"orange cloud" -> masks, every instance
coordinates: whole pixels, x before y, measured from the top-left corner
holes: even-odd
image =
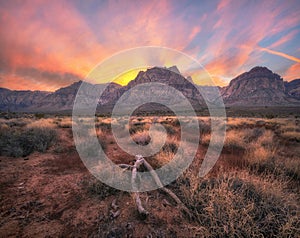
[[[1,31],[6,34],[1,34],[1,44],[3,49],[2,53],[9,65],[12,71],[19,67],[34,67],[43,70],[58,72],[71,72],[75,74],[83,76],[89,72],[99,59],[109,55],[109,51],[104,47],[98,43],[93,34],[89,29],[80,15],[71,5],[65,2],[61,3],[56,1],[44,3],[37,1],[35,3],[31,2],[29,3],[23,2],[23,8],[16,9],[12,7],[9,15],[4,8],[0,13],[5,15],[1,20]],[[37,14],[41,15],[35,20]]]
[[[5,87],[10,89],[17,90],[30,90],[35,89],[33,90],[48,91],[54,91],[57,89],[57,85],[53,84],[52,86],[49,86],[49,82],[42,82],[39,80],[29,80],[28,78],[20,76],[14,74],[10,74],[6,76],[5,83]],[[3,79],[2,76],[0,76],[0,83]],[[1,87],[3,86],[1,85],[0,85]]]
[[[275,48],[284,44],[292,40],[299,31],[300,30],[295,29],[297,30],[294,30],[290,32],[286,35],[282,37],[277,41],[273,43],[273,44],[268,47],[271,48]]]
[[[285,80],[290,81],[295,79],[299,79],[300,77],[300,63],[295,63],[297,64],[293,64],[286,72],[283,77]]]
[[[275,55],[277,55],[290,60],[296,62],[300,63],[300,59],[296,57],[289,55],[285,53],[269,49],[261,47],[259,49],[262,51]]]
[[[29,2],[23,1],[16,3],[7,1],[0,4],[0,62],[3,69],[1,74],[6,76],[1,79],[0,86],[4,87],[19,88],[17,76],[23,78],[16,72],[21,68],[33,68],[40,71],[60,74],[69,73],[79,77],[84,77],[94,66],[107,57],[121,50],[146,45],[159,45],[183,51],[197,58],[211,74],[218,84],[224,84],[232,77],[262,62],[262,52],[266,52],[272,55],[277,55],[299,63],[299,58],[273,49],[294,40],[298,30],[293,28],[299,26],[300,16],[299,8],[293,9],[296,3],[262,1],[259,5],[251,2],[222,0],[217,3],[208,4],[193,2],[193,4],[180,1],[121,1],[89,2],[82,4],[76,1],[46,1],[34,0]],[[64,84],[61,77],[56,78],[52,77],[47,86],[47,81],[40,78],[26,75],[22,82],[28,81],[28,86],[41,81],[44,88],[53,90],[53,85],[60,86]],[[291,29],[295,30],[284,36],[267,48],[257,47],[262,40]],[[173,59],[168,56],[158,60],[162,65],[171,66]]]
[[[199,26],[195,26],[192,30],[188,38],[189,38],[190,41],[193,40],[196,35],[201,31],[201,27]]]

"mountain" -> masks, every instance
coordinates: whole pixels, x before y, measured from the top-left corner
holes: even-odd
[[[132,90],[131,96],[132,98],[137,97],[141,94],[146,96],[149,91],[147,87],[141,90],[134,90],[135,86],[146,83],[161,83],[169,86],[179,91],[189,100],[192,105],[199,106],[199,104],[203,106],[205,104],[203,98],[193,83],[181,75],[177,67],[173,66],[169,68],[154,67],[147,70],[139,72],[135,79],[129,82],[125,88],[124,86],[124,91]],[[169,96],[168,100],[171,102],[177,103],[183,100],[179,98],[168,94]],[[163,88],[158,88],[161,95],[167,94],[167,87]]]
[[[105,84],[89,84],[93,90],[101,90],[107,87],[98,101],[98,109],[106,108],[109,112],[121,96],[128,99],[128,105],[137,103],[140,96],[152,98],[154,94],[165,99],[168,104],[181,105],[183,98],[187,98],[194,107],[205,107],[205,103],[203,96],[207,98],[212,102],[216,99],[216,91],[220,90],[223,99],[226,106],[240,106],[244,107],[255,106],[300,106],[300,78],[289,82],[284,82],[282,78],[277,74],[265,67],[256,67],[238,76],[231,81],[228,86],[222,88],[209,86],[195,86],[191,77],[184,78],[176,66],[169,67],[171,68],[155,67],[151,68],[145,71],[140,71],[136,77],[125,86],[121,86],[115,83]],[[67,110],[72,110],[75,98],[82,81],[80,81],[59,89],[54,92],[34,91],[18,91],[0,88],[0,110],[4,111],[47,112],[53,112]],[[169,86],[181,92],[183,96],[172,95],[172,91],[166,87],[159,87],[153,91],[146,87],[141,87],[145,83],[161,83]],[[88,91],[84,97],[86,102],[89,106],[89,95]],[[151,105],[151,109],[158,107]]]
[[[222,89],[222,96],[224,101],[226,105],[236,105],[244,106],[242,105],[261,106],[271,106],[282,105],[299,104],[299,101],[292,95],[287,93],[284,81],[278,74],[274,73],[266,67],[261,67],[257,66],[249,71],[238,76],[231,81],[228,86]]]
[[[62,88],[59,89],[53,93],[48,94],[48,95],[36,105],[33,105],[32,109],[36,109],[46,111],[70,110],[73,108],[73,104],[78,90],[82,83],[82,81],[78,81],[69,86]],[[116,98],[117,94],[115,93],[121,86],[117,84],[113,83],[112,83],[108,85],[106,84],[99,84],[93,85],[89,84],[94,88],[95,88],[99,90],[107,86],[107,87],[99,101],[102,104],[108,103]]]
[[[49,92],[39,91],[28,91],[30,90],[25,91],[21,91],[11,90],[3,88],[0,88],[0,109],[4,111],[21,111],[25,110],[32,105],[33,105],[42,100],[48,95],[50,94]]]
[[[54,92],[32,91],[17,91],[1,88],[0,89],[0,110],[5,111],[9,110],[12,111],[25,111],[34,112],[36,111],[51,112],[67,110],[72,110],[74,101],[78,90],[83,81],[78,81],[66,87],[60,88]],[[99,99],[99,103],[103,104],[108,103],[111,101],[116,100],[116,97],[120,94],[116,93],[121,87],[120,85],[114,83],[108,84],[100,84],[92,85],[92,87],[97,89],[101,89],[107,86],[104,92],[102,97]]]
[[[286,93],[291,96],[300,99],[300,79],[297,79],[293,80],[289,82],[285,82]]]

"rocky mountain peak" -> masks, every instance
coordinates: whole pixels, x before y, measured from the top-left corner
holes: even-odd
[[[283,104],[288,103],[288,99],[285,92],[285,88],[283,80],[278,74],[274,73],[266,67],[257,66],[252,69],[248,72],[242,74],[233,79],[228,86],[223,89],[223,97],[225,102],[232,104],[237,104],[235,103],[244,104],[264,105],[275,104]]]
[[[257,66],[253,68],[248,72],[251,73],[273,73],[271,70],[266,67],[262,66]]]
[[[176,67],[178,66],[173,65],[175,66],[172,66],[168,68],[167,69],[175,73],[180,74],[181,74],[178,68]]]

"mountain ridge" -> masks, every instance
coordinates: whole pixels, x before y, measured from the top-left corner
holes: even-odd
[[[292,105],[290,106],[300,105],[300,79],[296,79],[288,82],[283,80],[281,76],[273,72],[266,67],[256,66],[249,71],[243,73],[232,79],[228,85],[222,88],[215,86],[195,86],[192,82],[192,78],[182,76],[176,65],[169,68],[159,67],[155,67],[139,72],[135,79],[131,80],[126,86],[122,86],[116,83],[104,84],[89,84],[96,89],[102,89],[106,88],[99,100],[99,105],[105,106],[109,105],[113,106],[120,96],[131,89],[131,95],[135,98],[137,93],[146,95],[147,91],[141,92],[135,92],[134,87],[140,84],[146,83],[157,82],[163,83],[173,87],[179,91],[194,105],[204,107],[205,103],[203,96],[199,93],[198,89],[209,96],[216,88],[220,89],[220,92],[226,106],[281,106]],[[12,90],[4,88],[0,88],[0,110],[21,111],[27,112],[42,111],[53,111],[72,110],[74,101],[78,90],[83,81],[80,80],[68,86],[60,88],[53,92],[42,91],[18,90]]]

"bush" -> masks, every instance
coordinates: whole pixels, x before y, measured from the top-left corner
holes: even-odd
[[[35,151],[44,152],[48,149],[51,144],[56,140],[57,135],[55,130],[50,128],[27,128],[23,130],[20,129],[18,130],[11,128],[6,129],[0,132],[0,155],[4,155],[14,157],[24,157],[30,154]]]
[[[178,179],[177,185],[183,201],[188,207],[194,216],[194,220],[205,230],[202,234],[203,237],[219,237],[221,233],[223,237],[297,237],[296,233],[298,232],[297,227],[299,223],[299,219],[295,211],[296,207],[286,203],[285,198],[280,194],[277,195],[274,191],[264,189],[255,183],[236,177],[231,177],[213,178],[205,179],[199,183],[194,191],[188,184],[184,183]]]
[[[133,142],[134,141],[139,145],[148,145],[150,143],[151,139],[149,135],[149,132],[147,131],[139,131],[132,135]]]

